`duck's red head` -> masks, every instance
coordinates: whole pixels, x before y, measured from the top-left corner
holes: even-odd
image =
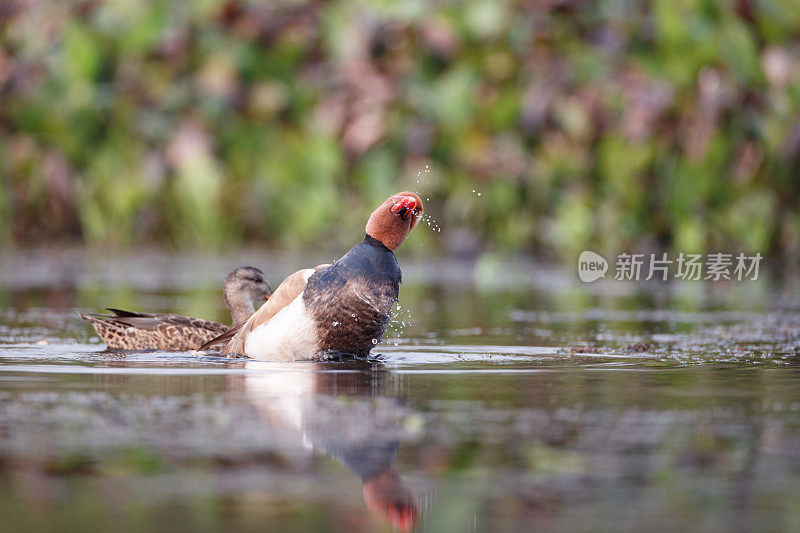
[[[373,514],[384,517],[397,529],[404,532],[412,529],[416,523],[419,516],[417,505],[412,494],[404,485],[398,474],[392,470],[382,472],[376,477],[365,481],[363,487],[363,493],[366,506]]]
[[[384,244],[389,250],[394,250],[401,244],[408,234],[417,224],[423,212],[423,205],[421,199],[416,193],[405,191],[391,196],[372,213],[366,226],[366,233]]]

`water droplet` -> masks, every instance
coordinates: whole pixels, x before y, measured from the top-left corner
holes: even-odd
[[[334,326],[338,326],[339,324],[339,322],[337,321],[335,321],[331,324]]]

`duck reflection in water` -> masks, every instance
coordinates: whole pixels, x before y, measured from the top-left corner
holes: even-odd
[[[248,372],[243,379],[246,398],[257,410],[266,423],[292,432],[306,449],[325,452],[362,479],[364,501],[369,511],[387,520],[395,527],[401,530],[412,529],[419,515],[417,502],[393,466],[402,432],[400,421],[408,414],[397,398],[387,394],[386,372],[368,363],[354,362],[345,364],[307,363],[276,368],[275,372]],[[254,364],[244,363],[248,369]]]

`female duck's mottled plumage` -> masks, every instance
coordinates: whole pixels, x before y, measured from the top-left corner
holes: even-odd
[[[89,321],[110,349],[182,351],[195,349],[204,343],[226,332],[231,327],[214,321],[164,313],[153,314],[132,312],[109,308],[113,315],[100,315],[79,313],[81,317]],[[225,282],[224,289],[225,300],[232,317],[234,326],[245,321],[255,310],[252,301],[268,299],[271,294],[271,290],[262,271],[253,267],[241,267],[230,273]]]

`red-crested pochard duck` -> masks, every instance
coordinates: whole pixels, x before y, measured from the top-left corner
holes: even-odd
[[[391,196],[371,214],[367,223],[365,238],[336,262],[298,271],[287,278],[264,305],[244,323],[200,347],[204,349],[227,342],[220,353],[225,356],[241,356],[266,361],[321,360],[337,355],[367,356],[372,348],[381,340],[390,319],[391,308],[398,297],[401,272],[393,251],[398,248],[419,221],[423,211],[422,201],[416,193],[405,191]]]
[[[182,351],[193,350],[200,344],[218,336],[232,327],[214,321],[164,313],[155,314],[132,312],[109,308],[114,315],[91,314],[79,313],[82,318],[90,322],[109,349],[128,350],[149,350]],[[253,267],[240,267],[231,272],[226,278],[223,289],[224,298],[231,315],[233,325],[241,324],[255,312],[253,301],[269,299],[271,293],[271,289],[262,271]]]

